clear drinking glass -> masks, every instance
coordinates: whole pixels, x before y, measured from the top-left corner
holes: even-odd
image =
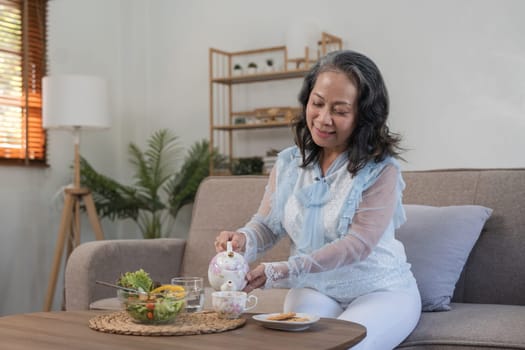
[[[185,288],[186,294],[186,312],[195,312],[203,310],[204,298],[204,284],[202,277],[175,277],[171,279],[171,284],[181,286]]]

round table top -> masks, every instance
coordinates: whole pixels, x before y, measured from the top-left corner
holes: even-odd
[[[56,312],[41,312],[0,317],[0,337],[4,348],[53,350],[58,349],[110,349],[115,350],[124,349],[128,350],[149,348],[162,349],[212,349],[234,349],[238,348],[253,349],[270,349],[292,344],[296,349],[346,349],[356,344],[366,336],[366,328],[356,323],[334,319],[322,318],[308,329],[297,332],[284,331],[265,328],[252,319],[253,314],[244,314],[247,323],[240,328],[220,333],[178,336],[141,336],[109,334],[90,329],[87,324],[90,319],[108,311],[58,311]]]

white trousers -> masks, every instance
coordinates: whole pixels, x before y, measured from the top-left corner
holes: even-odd
[[[398,345],[410,334],[417,324],[421,314],[421,301],[417,286],[414,282],[408,289],[389,291],[379,291],[364,295],[354,299],[345,310],[333,299],[313,289],[305,288],[291,289],[287,294],[284,305],[284,312],[299,312],[313,314],[323,317],[340,319],[358,323],[366,327],[367,335],[361,342],[354,346],[352,350],[392,350]]]

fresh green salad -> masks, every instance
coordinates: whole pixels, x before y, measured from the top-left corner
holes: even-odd
[[[121,276],[117,282],[117,285],[127,288],[133,289],[137,290],[141,292],[148,292],[153,289],[154,283],[149,274],[142,269],[140,269],[134,272],[127,272],[121,275]]]
[[[119,296],[124,305],[126,310],[131,317],[137,321],[143,323],[161,324],[170,322],[174,320],[179,312],[181,312],[185,305],[185,291],[183,287],[174,285],[164,285],[154,288],[154,284],[148,273],[141,269],[134,272],[128,272],[122,275],[116,283],[120,286],[136,290],[137,292],[119,290]]]
[[[167,323],[174,320],[184,306],[185,301],[183,300],[166,297],[164,298],[150,299],[145,301],[137,300],[129,300],[125,303],[127,311],[132,318],[142,323]]]

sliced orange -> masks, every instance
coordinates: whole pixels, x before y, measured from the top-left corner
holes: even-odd
[[[177,285],[166,284],[158,287],[154,289],[149,293],[152,294],[158,294],[164,292],[173,292],[173,293],[176,297],[181,298],[185,296],[185,291],[184,287]]]
[[[184,292],[184,287],[183,287],[179,285],[164,284],[166,285],[162,285],[152,290],[151,293],[159,293],[165,291],[182,292],[180,291]]]

